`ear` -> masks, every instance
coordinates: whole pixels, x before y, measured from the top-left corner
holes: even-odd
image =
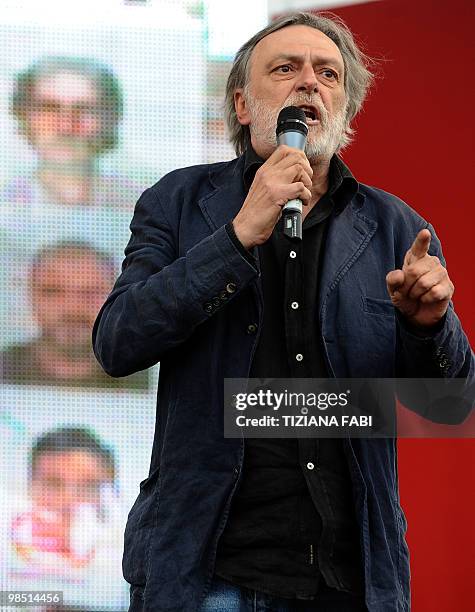
[[[246,101],[244,97],[244,93],[242,88],[238,88],[234,93],[234,103],[236,114],[238,120],[241,125],[249,125],[251,120],[248,110]]]

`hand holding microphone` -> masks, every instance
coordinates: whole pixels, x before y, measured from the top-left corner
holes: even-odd
[[[304,152],[294,145],[302,135],[302,127],[299,134],[291,137],[292,145],[280,142],[277,148],[256,173],[254,180],[241,209],[233,221],[234,230],[241,243],[248,249],[266,242],[283,213],[284,206],[288,203],[294,211],[299,204],[292,201],[299,200],[304,205],[308,205],[311,199],[311,192],[313,171]],[[300,131],[296,128],[298,124],[295,116],[295,110],[300,114],[298,121],[302,121],[306,129],[304,112],[300,109],[295,107],[286,107],[281,112],[277,123],[279,127],[284,113],[285,127],[280,133]],[[288,112],[292,115],[289,119],[285,119]]]

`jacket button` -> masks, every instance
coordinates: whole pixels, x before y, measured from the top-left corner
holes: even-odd
[[[228,295],[227,291],[221,291],[219,295],[220,299],[224,301],[225,300],[227,300],[229,296]]]
[[[233,283],[228,283],[226,286],[226,292],[229,294],[231,294],[235,292],[237,288],[237,286]]]
[[[208,302],[203,305],[204,310],[208,313],[210,313],[212,312],[214,308],[212,303],[210,302]]]
[[[212,298],[212,303],[215,308],[219,307],[221,302],[220,298],[216,296]]]
[[[247,328],[247,334],[252,335],[256,333],[257,329],[257,325],[255,324],[249,324]]]

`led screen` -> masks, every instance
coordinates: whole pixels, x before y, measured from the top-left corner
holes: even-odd
[[[121,561],[125,520],[138,492],[138,483],[147,476],[154,431],[158,367],[115,380],[101,370],[92,353],[91,327],[119,272],[135,204],[141,193],[173,168],[233,158],[224,130],[221,105],[230,57],[229,45],[220,53],[213,3],[179,2],[116,2],[106,1],[98,18],[86,11],[79,18],[67,17],[58,1],[7,3],[2,12],[0,52],[0,360],[2,376],[0,412],[0,591],[62,591],[65,603],[58,607],[39,602],[24,609],[117,612],[128,609],[128,585],[122,578]],[[248,37],[250,23],[244,19],[242,41]],[[231,24],[236,37],[239,22]],[[251,24],[255,31],[264,23]]]

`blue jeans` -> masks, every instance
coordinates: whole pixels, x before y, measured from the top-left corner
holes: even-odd
[[[212,583],[211,588],[201,607],[199,612],[368,612],[363,599],[328,587],[323,582],[318,594],[318,599],[309,601],[285,599],[268,595],[258,591],[236,586],[215,576]]]

